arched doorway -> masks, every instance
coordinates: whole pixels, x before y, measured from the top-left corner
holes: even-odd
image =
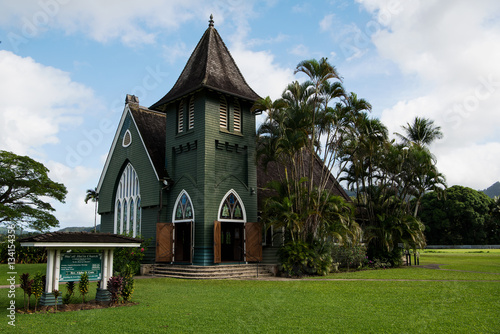
[[[194,226],[194,209],[190,198],[187,192],[184,189],[179,195],[175,203],[172,217],[173,225],[173,244],[174,262],[192,262],[193,250]]]
[[[214,250],[215,258],[214,262],[241,262],[245,261],[245,233],[246,213],[244,205],[237,193],[233,190],[229,190],[226,194],[220,204],[218,212],[218,219],[215,223],[214,230],[214,242],[216,249]]]

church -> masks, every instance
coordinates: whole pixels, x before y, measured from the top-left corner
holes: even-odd
[[[192,53],[178,79],[169,92],[148,108],[140,105],[137,96],[127,95],[123,112],[98,184],[98,212],[101,216],[101,232],[128,234],[151,240],[144,261],[150,263],[188,264],[202,266],[258,262],[277,263],[276,251],[282,238],[273,236],[273,229],[264,229],[259,222],[258,214],[262,201],[264,186],[277,170],[266,171],[256,163],[256,114],[251,107],[260,97],[247,83],[216,29],[211,15],[208,27]],[[348,199],[343,189],[337,184],[337,193]]]

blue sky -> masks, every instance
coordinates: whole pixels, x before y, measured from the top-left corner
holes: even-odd
[[[172,87],[191,53],[207,27],[210,14],[214,15],[215,27],[225,42],[250,86],[261,96],[279,97],[286,84],[301,77],[292,75],[295,67],[303,59],[327,57],[343,76],[345,88],[370,101],[373,106],[373,116],[380,118],[392,134],[416,116],[431,118],[442,128],[445,137],[431,147],[450,186],[457,184],[482,190],[500,179],[500,64],[500,3],[496,1],[441,0],[409,1],[398,0],[318,1],[305,3],[293,1],[195,0],[181,1],[87,1],[65,0],[16,1],[0,0],[0,149],[30,156],[44,163],[51,171],[50,176],[68,187],[67,203],[56,205],[61,226],[93,226],[93,206],[83,203],[86,189],[96,186],[124,106],[125,94],[139,95],[140,105],[151,106]]]

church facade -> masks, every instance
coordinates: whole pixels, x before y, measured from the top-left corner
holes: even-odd
[[[230,53],[214,26],[211,18],[207,29],[192,53],[179,78],[169,92],[149,108],[140,105],[137,96],[127,95],[122,116],[98,184],[98,212],[101,216],[101,232],[127,234],[151,240],[144,261],[150,263],[191,264],[205,266],[254,262],[277,264],[276,252],[283,239],[282,232],[264,228],[258,221],[258,213],[268,195],[264,187],[270,180],[283,178],[284,168],[272,163],[267,169],[256,162],[256,117],[252,109],[254,102],[260,98],[247,84]],[[328,185],[332,193],[351,200],[331,174]],[[324,166],[318,156],[314,168],[320,174]]]
[[[246,82],[210,19],[208,27],[189,59],[178,80],[167,94],[148,108],[139,105],[138,97],[127,95],[125,107],[98,185],[101,232],[124,233],[152,239],[146,258],[146,262],[182,263],[200,265],[212,265],[222,263],[262,262],[262,229],[257,216],[257,186],[255,114],[251,112],[252,105],[259,97]]]

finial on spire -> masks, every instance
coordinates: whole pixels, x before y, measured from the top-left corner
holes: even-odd
[[[214,27],[213,15],[211,13],[209,23],[209,27]]]

